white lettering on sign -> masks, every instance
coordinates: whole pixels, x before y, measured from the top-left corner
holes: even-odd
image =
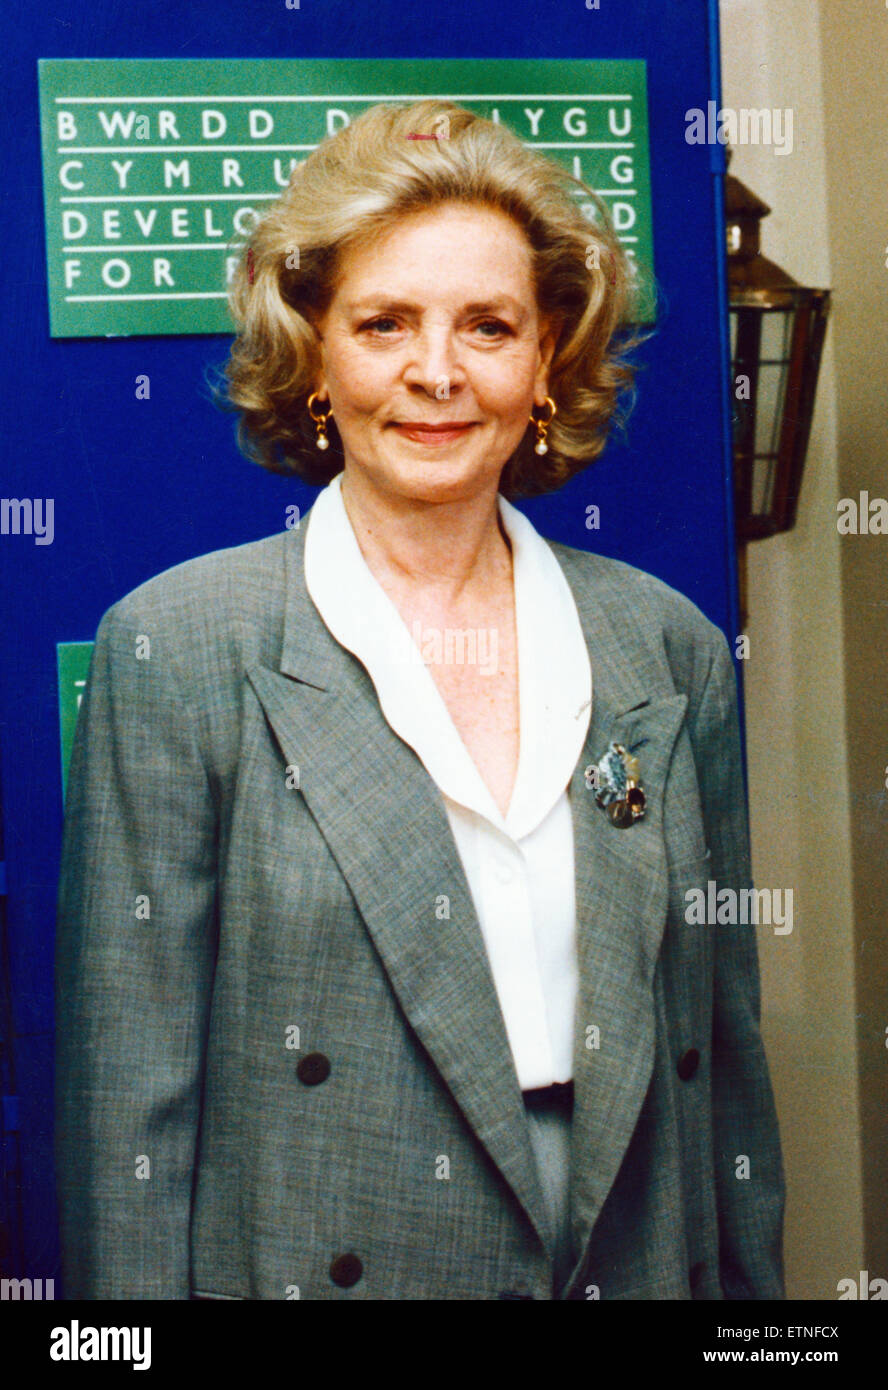
[[[73,181],[70,176],[70,171],[75,169],[82,170],[83,166],[83,161],[79,160],[68,160],[61,167],[59,173],[59,178],[61,183],[64,188],[74,191],[83,189],[84,185],[83,181]]]
[[[177,140],[181,139],[176,123],[174,112],[165,109],[158,112],[158,138],[162,140],[169,138]]]
[[[255,225],[320,141],[342,129],[376,100],[413,101],[405,63],[404,84],[379,95],[299,95],[300,67],[294,60],[292,82],[264,81],[261,64],[249,66],[258,96],[216,81],[216,60],[201,61],[188,81],[201,96],[184,90],[180,62],[145,60],[154,82],[143,82],[129,65],[120,100],[101,91],[104,60],[94,60],[69,83],[63,73],[81,68],[80,60],[45,60],[57,75],[52,93],[41,88],[43,123],[56,159],[45,166],[49,256],[57,261],[50,283],[54,334],[57,316],[63,335],[109,330],[115,332],[225,332],[227,286]],[[650,260],[650,220],[642,64],[602,64],[600,71],[619,71],[624,77],[599,91],[591,62],[589,85],[546,95],[536,67],[526,73],[526,86],[503,86],[486,98],[477,92],[484,79],[472,78],[474,96],[453,98],[512,128],[528,145],[563,163],[580,183],[595,189],[631,259],[640,241],[645,259]],[[171,310],[145,328],[137,302],[163,301]],[[126,305],[133,319],[101,319],[95,305]],[[578,207],[591,222],[599,221],[601,208],[577,190]],[[434,63],[434,81],[443,83],[442,64]],[[220,301],[200,308],[187,301]],[[173,77],[161,80],[167,65]]]
[[[119,187],[122,192],[127,186],[127,177],[130,170],[135,162],[131,159],[124,162],[115,160],[111,160],[111,166],[117,175],[119,182]]]
[[[202,134],[204,139],[216,139],[225,134],[227,127],[227,120],[219,110],[208,109],[202,113]]]
[[[174,180],[181,179],[183,187],[187,188],[191,186],[191,168],[189,160],[182,160],[178,165],[167,159],[164,163],[164,184],[166,188],[172,187]]]

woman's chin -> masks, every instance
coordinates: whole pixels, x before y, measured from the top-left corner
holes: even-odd
[[[441,458],[399,460],[386,467],[373,470],[373,480],[376,487],[389,494],[422,502],[451,502],[470,499],[497,490],[501,470],[492,471],[489,465],[483,468],[451,456],[447,459]]]

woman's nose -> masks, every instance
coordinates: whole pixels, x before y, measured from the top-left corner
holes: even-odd
[[[458,344],[449,330],[441,328],[419,334],[412,340],[411,351],[403,374],[407,385],[417,386],[440,399],[445,399],[465,379]]]

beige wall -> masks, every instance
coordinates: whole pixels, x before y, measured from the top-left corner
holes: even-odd
[[[786,156],[755,145],[737,148],[730,169],[775,209],[763,226],[763,251],[803,283],[834,288],[834,302],[796,528],[748,548],[750,656],[745,670],[754,874],[758,885],[794,889],[794,931],[784,938],[760,928],[764,1029],[780,1114],[788,1183],[786,1245],[788,1298],[835,1298],[839,1278],[888,1274],[885,1238],[885,980],[888,822],[883,770],[888,761],[885,634],[888,623],[888,537],[840,537],[836,525],[836,500],[867,486],[872,495],[888,496],[885,369],[888,358],[885,311],[888,178],[885,161],[888,96],[888,9],[866,0],[721,0],[723,105],[793,109],[794,150]]]
[[[839,487],[841,497],[888,497],[888,97],[888,6],[869,0],[821,0],[821,16],[828,208],[834,286],[838,309],[835,325]],[[888,663],[885,649],[888,632],[888,535],[851,535],[841,539],[847,721],[855,919],[856,1012],[863,1151],[865,1264],[871,1274],[888,1277],[888,1009]]]

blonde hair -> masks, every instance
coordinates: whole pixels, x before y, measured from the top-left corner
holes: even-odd
[[[548,432],[548,454],[536,455],[530,428],[503,470],[499,489],[507,496],[529,495],[556,489],[600,455],[624,392],[632,385],[634,373],[624,354],[641,339],[637,335],[617,346],[615,336],[625,323],[632,292],[630,268],[602,204],[593,192],[550,159],[526,148],[511,131],[452,103],[426,99],[410,106],[376,105],[324,142],[292,173],[287,188],[253,229],[232,277],[228,302],[238,330],[224,369],[224,403],[239,412],[238,437],[242,451],[273,472],[295,472],[312,484],[325,484],[343,468],[342,444],[333,419],[328,426],[331,447],[323,454],[315,446],[315,427],[305,407],[320,365],[314,321],[330,304],[342,258],[352,244],[390,228],[401,216],[449,202],[485,205],[508,215],[523,229],[532,250],[533,276],[539,311],[560,326],[549,374],[549,391],[558,408]],[[578,194],[599,208],[599,220],[591,223],[578,207]]]

